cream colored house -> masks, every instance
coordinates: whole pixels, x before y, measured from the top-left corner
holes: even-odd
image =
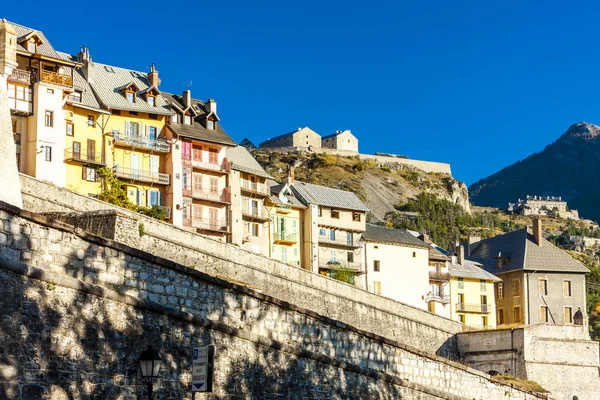
[[[295,182],[293,176],[293,169],[284,181],[289,184],[295,196],[307,207],[303,214],[302,222],[303,228],[303,254],[302,258],[303,268],[326,275],[331,275],[334,271],[342,268],[350,270],[357,276],[364,273],[362,246],[358,239],[365,230],[366,214],[369,210],[354,193],[346,191],[303,182]],[[362,280],[354,281],[359,286],[365,286]]]
[[[321,142],[321,147],[347,151],[350,152],[354,152],[358,154],[358,138],[349,130],[345,130],[341,131],[336,131],[336,133],[322,137]]]
[[[295,131],[290,132],[267,140],[263,142],[258,146],[261,148],[283,148],[287,147],[300,148],[313,148],[317,149],[321,147],[321,136],[310,128],[306,127],[302,128],[299,128]]]
[[[423,300],[429,290],[429,270],[428,263],[429,245],[403,230],[393,229],[371,224],[366,224],[366,230],[362,235],[363,249],[365,264],[365,278],[367,290],[422,309],[427,309],[427,303]]]
[[[264,201],[270,196],[270,189],[266,181],[273,178],[263,169],[246,148],[238,146],[226,149],[226,154],[231,166],[230,182],[231,194],[231,242],[238,245],[247,250],[269,256],[269,215]]]

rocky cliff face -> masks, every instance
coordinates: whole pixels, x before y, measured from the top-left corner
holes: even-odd
[[[403,204],[410,198],[422,192],[432,193],[439,197],[450,201],[463,207],[466,211],[470,212],[469,200],[467,187],[464,183],[456,181],[451,175],[439,173],[428,173],[408,165],[399,165],[393,168],[378,165],[377,162],[361,160],[356,157],[349,157],[327,154],[316,154],[282,153],[260,150],[256,150],[253,154],[265,169],[278,180],[284,177],[289,167],[294,165],[296,180],[319,184],[326,186],[352,191],[367,205],[376,219],[383,220],[386,213],[395,210],[394,205]]]
[[[561,196],[567,201],[570,208],[579,210],[581,217],[600,220],[600,208],[598,204],[600,193],[600,180],[598,173],[600,166],[600,126],[582,122],[573,125],[558,139],[543,150],[501,170],[494,174],[471,185],[469,191],[473,202],[478,205],[506,208],[509,202],[513,202],[528,195]]]

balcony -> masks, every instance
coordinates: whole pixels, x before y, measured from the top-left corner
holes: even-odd
[[[133,147],[131,148],[151,150],[157,152],[167,153],[170,152],[171,146],[170,140],[156,138],[156,139],[149,138],[144,136],[139,136],[123,134],[117,131],[112,132],[115,144],[122,146]]]
[[[426,302],[435,301],[444,304],[449,304],[450,302],[450,296],[448,295],[444,295],[428,294],[425,299]]]
[[[346,237],[340,238],[337,237],[333,239],[329,236],[319,236],[318,241],[319,239],[319,245],[323,245],[328,247],[335,246],[333,247],[351,248],[355,249],[361,247],[357,242],[352,240],[348,240]],[[344,236],[346,235],[341,235]]]
[[[429,270],[429,280],[431,281],[446,282],[450,280],[450,274],[446,272],[434,271]]]
[[[298,241],[298,234],[296,233],[281,232],[277,232],[273,234],[273,243],[275,244],[288,245],[292,245],[297,243]]]
[[[263,196],[269,196],[269,191],[266,185],[262,183],[245,180],[240,180],[240,187],[242,191]]]
[[[9,96],[8,101],[9,107],[12,113],[22,115],[31,115],[33,109],[31,101],[13,98]]]
[[[470,303],[456,303],[456,311],[458,312],[477,313],[482,313],[487,314],[491,312],[491,308],[490,305],[486,304]]]
[[[363,263],[359,262],[350,262],[328,261],[319,261],[319,268],[324,270],[328,270],[347,269],[359,273],[363,272]]]
[[[187,159],[183,158],[181,162],[185,165],[190,165],[195,168],[200,169],[207,170],[224,174],[230,173],[230,167],[228,162],[224,159],[222,163],[219,164],[217,160],[212,160],[192,159]]]
[[[214,202],[226,204],[230,204],[230,194],[228,189],[217,190],[198,188],[192,188],[191,192],[191,196],[196,199]],[[188,191],[184,189],[184,195]]]
[[[115,176],[136,181],[144,182],[155,183],[163,185],[170,185],[170,175],[162,173],[153,172],[145,170],[126,168],[117,165],[113,167]]]
[[[269,219],[269,217],[262,207],[251,207],[245,206],[243,207],[242,208],[242,213],[243,217],[251,218],[252,219],[257,220],[261,220],[265,221]]]
[[[82,163],[87,165],[106,166],[105,158],[105,154],[96,154],[95,151],[89,151],[83,148],[78,151],[73,151],[73,149],[65,149],[65,156],[64,160],[67,162],[73,162]]]
[[[228,231],[227,219],[225,218],[218,219],[202,218],[194,218],[190,219],[183,219],[183,225],[187,227],[191,227],[203,231],[210,231],[214,232],[227,233]]]
[[[14,69],[8,79],[10,81],[18,82],[26,84],[31,84],[31,73],[28,71],[26,71],[18,69]]]
[[[40,81],[45,82],[67,87],[72,87],[73,83],[73,79],[71,75],[60,74],[56,72],[50,71],[40,70]]]

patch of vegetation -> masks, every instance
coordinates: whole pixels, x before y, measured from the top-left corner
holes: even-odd
[[[340,264],[340,268],[332,269],[328,274],[328,276],[339,281],[353,285],[354,285],[355,281],[356,272]]]
[[[538,383],[534,381],[523,379],[518,378],[510,375],[497,375],[493,377],[505,384],[512,384],[522,389],[538,393],[550,393],[545,389]]]

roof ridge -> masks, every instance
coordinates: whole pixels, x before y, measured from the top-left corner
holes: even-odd
[[[109,66],[109,67],[118,69],[123,70],[129,72],[135,72],[144,75],[145,79],[146,78],[148,73],[128,68],[121,67],[109,64],[92,61],[92,65],[95,66],[95,65],[104,66]]]

